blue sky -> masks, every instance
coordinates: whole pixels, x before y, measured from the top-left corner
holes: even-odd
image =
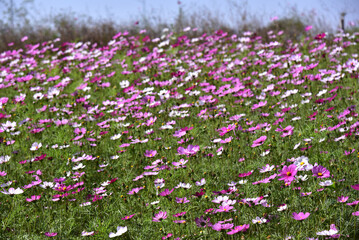
[[[111,19],[118,23],[125,22],[131,23],[141,19],[141,15],[154,16],[159,16],[167,22],[172,22],[178,13],[178,0],[34,0],[34,2],[29,10],[30,16],[33,20],[37,20],[54,15],[61,12],[71,12],[76,16],[86,15],[90,16],[94,19]],[[339,16],[342,11],[347,12],[346,21],[359,21],[359,0],[250,0],[246,1],[234,0],[181,0],[181,6],[183,7],[185,14],[194,11],[205,8],[213,13],[226,19],[232,2],[247,9],[249,14],[256,16],[264,23],[268,23],[271,17],[278,16],[279,18],[284,16],[289,13],[291,8],[296,7],[299,13],[307,13],[313,10],[318,16],[322,16],[334,29],[339,23]],[[14,0],[15,4],[19,4],[22,0]]]

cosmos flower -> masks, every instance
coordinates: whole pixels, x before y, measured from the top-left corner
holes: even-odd
[[[157,151],[155,150],[146,150],[144,155],[146,156],[144,157],[150,157],[150,158],[154,157],[157,153]]]
[[[155,215],[152,220],[154,222],[160,222],[162,220],[167,218],[167,212],[163,211],[158,212],[160,213],[155,214]]]
[[[324,167],[319,165],[314,167],[313,167],[312,171],[314,177],[315,176],[318,178],[326,178],[330,177],[330,172]]]
[[[267,138],[267,136],[261,136],[261,137],[255,140],[251,146],[252,147],[256,147],[262,145]]]
[[[24,191],[23,190],[19,188],[15,189],[13,188],[9,188],[9,189],[8,191],[4,190],[0,192],[7,195],[13,195],[22,194]]]
[[[350,186],[355,190],[358,190],[359,192],[359,184],[354,185]]]
[[[267,165],[261,168],[259,168],[260,173],[263,173],[268,172],[273,170],[275,166],[273,165],[265,164]]]
[[[53,237],[57,235],[59,233],[53,232],[45,232],[44,235],[49,237]]]
[[[94,235],[94,231],[89,232],[83,231],[82,230],[81,236],[89,236]]]
[[[131,214],[133,215],[126,216],[123,218],[120,219],[124,220],[128,220],[132,218],[135,214]]]
[[[31,147],[30,149],[31,151],[35,151],[42,147],[42,143],[34,142]]]
[[[41,195],[35,195],[31,196],[31,198],[26,198],[26,201],[29,202],[35,201],[40,199],[41,197]]]
[[[202,186],[206,184],[206,182],[205,178],[200,179],[202,180],[196,182],[195,184],[198,186]]]
[[[182,198],[180,198],[176,197],[176,202],[179,203],[186,203],[190,202],[186,197]]]
[[[126,231],[127,233],[128,228],[127,230],[127,226],[123,227],[122,226],[118,226],[117,228],[117,232],[116,233],[110,232],[109,237],[109,238],[113,238],[121,235],[125,233]]]
[[[268,222],[267,221],[267,219],[258,217],[256,217],[256,218],[252,220],[253,225],[254,224],[258,224],[256,223],[261,224]]]
[[[234,208],[234,207],[229,205],[225,205],[225,206],[222,205],[219,207],[220,208],[215,211],[218,212],[228,212]]]
[[[285,204],[283,204],[279,206],[277,210],[277,211],[281,211],[279,212],[286,210],[287,209],[287,205]]]
[[[348,202],[346,201],[350,198],[347,196],[341,196],[337,198],[337,201],[343,203]]]
[[[210,227],[213,225],[210,222],[210,218],[203,219],[205,218],[202,216],[199,218],[195,218],[195,222],[198,227]]]
[[[330,186],[334,184],[331,180],[327,180],[323,182],[320,182],[319,185],[321,186]]]
[[[295,178],[296,172],[297,174],[296,165],[294,164],[289,165],[291,166],[284,166],[281,172],[278,176],[282,178],[277,179],[280,180],[284,180],[284,182],[289,183],[287,182],[292,182]]]
[[[178,154],[181,155],[189,155],[187,156],[195,154],[199,151],[199,146],[197,145],[188,145],[188,147],[187,148],[179,147],[177,150]]]
[[[316,233],[317,235],[322,236],[332,236],[338,233],[338,229],[336,228],[335,224],[331,224],[330,226],[330,230],[326,230],[319,232]]]
[[[248,224],[243,224],[245,225],[236,226],[232,229],[230,230],[232,231],[227,232],[228,235],[232,235],[239,232],[245,232],[248,228],[249,230],[250,225]]]
[[[224,229],[229,229],[233,228],[234,225],[230,223],[224,224],[223,224],[220,222],[217,223],[211,226],[213,230],[217,231],[226,230]]]
[[[161,196],[167,196],[171,194],[174,190],[174,188],[170,189],[172,190],[166,189],[160,193],[158,194]]]
[[[309,217],[310,213],[309,212],[303,213],[304,212],[297,213],[293,212],[292,217],[293,219],[298,220],[300,221],[305,219]]]

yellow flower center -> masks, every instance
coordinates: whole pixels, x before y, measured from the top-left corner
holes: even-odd
[[[318,176],[322,176],[323,174],[319,172],[318,175]]]
[[[291,172],[288,171],[286,174],[287,176],[291,176]]]

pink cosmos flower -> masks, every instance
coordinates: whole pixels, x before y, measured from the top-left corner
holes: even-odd
[[[294,127],[290,125],[289,125],[283,129],[281,128],[276,129],[277,132],[282,132],[281,138],[282,137],[284,137],[289,136],[293,134],[293,131]]]
[[[186,203],[190,202],[186,197],[182,198],[180,198],[176,197],[176,202],[179,203]]]
[[[251,146],[252,147],[256,147],[262,145],[267,138],[267,136],[261,136],[261,137],[255,140]]]
[[[345,151],[344,155],[349,155],[355,151],[355,149],[352,149],[352,151]]]
[[[56,236],[58,233],[54,232],[53,233],[47,232],[45,232],[45,236],[52,237]]]
[[[245,225],[235,226],[231,231],[227,232],[228,235],[232,235],[239,232],[244,232],[248,229],[250,225],[248,224],[243,224]]]
[[[170,189],[172,190],[166,189],[160,193],[158,194],[161,196],[167,196],[171,194],[174,190],[174,188]]]
[[[157,153],[157,151],[155,150],[146,150],[144,155],[146,156],[144,157],[154,157]]]
[[[316,176],[318,178],[325,178],[330,177],[330,172],[324,167],[319,165],[314,167],[313,166],[312,172],[314,175],[312,176]]]
[[[222,136],[231,131],[235,129],[235,125],[233,124],[229,125],[227,126],[229,127],[223,127],[217,130],[218,131],[220,136]]]
[[[254,110],[260,107],[262,107],[266,105],[267,103],[267,101],[263,102],[259,102],[258,104],[254,104],[251,109]]]
[[[282,177],[281,178],[277,180],[284,180],[284,182],[289,183],[287,182],[292,182],[295,178],[296,172],[297,174],[296,165],[294,164],[289,165],[291,166],[284,166],[281,172],[278,176]]]
[[[253,169],[252,171],[245,173],[241,173],[237,176],[240,177],[242,177],[240,178],[249,176],[253,173]]]
[[[312,27],[313,26],[309,25],[305,27],[305,30],[306,32],[312,29]]]
[[[180,217],[185,215],[187,213],[185,212],[179,212],[181,213],[177,213],[172,216],[174,217]]]
[[[142,187],[137,188],[139,187],[135,188],[134,188],[127,193],[129,195],[133,195],[137,193],[144,188]]]
[[[177,150],[178,154],[181,155],[189,155],[196,154],[199,150],[199,146],[197,145],[188,145],[188,147],[187,148],[179,147]]]
[[[38,196],[34,195],[32,196],[30,197],[32,198],[26,198],[26,201],[29,202],[35,201],[40,199],[41,197],[41,195],[36,195]]]
[[[213,230],[218,231],[224,230],[227,229],[231,229],[234,225],[230,223],[225,224],[221,224],[220,222],[217,223],[212,226],[212,228]]]
[[[350,186],[355,190],[358,190],[359,192],[359,184],[354,185]]]
[[[163,211],[158,212],[160,213],[155,214],[155,216],[154,216],[152,221],[155,222],[159,222],[163,219],[166,219],[167,217],[167,212]]]
[[[353,212],[352,215],[355,216],[359,216],[359,211],[355,211],[357,212]]]
[[[346,201],[350,198],[347,196],[340,196],[342,197],[338,197],[337,200],[339,202],[343,203],[348,202]]]
[[[233,209],[233,206],[229,205],[224,205],[226,206],[221,205],[218,210],[215,211],[220,212],[228,212]]]
[[[309,212],[303,213],[304,212],[297,213],[293,212],[293,214],[292,218],[296,220],[303,220],[309,217],[310,213]]]
[[[127,220],[132,218],[135,214],[131,214],[133,215],[125,216],[124,218],[120,218],[123,220]]]

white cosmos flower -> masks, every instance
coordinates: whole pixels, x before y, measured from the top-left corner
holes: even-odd
[[[125,233],[126,231],[127,233],[127,226],[123,227],[119,226],[117,228],[117,232],[115,233],[111,232],[109,235],[110,238],[113,238],[121,235]]]
[[[1,127],[2,130],[8,132],[14,131],[16,127],[16,122],[5,121],[7,122],[5,123],[3,123]]]
[[[301,117],[295,117],[290,120],[292,121],[296,121],[301,119]]]
[[[180,182],[175,188],[184,188],[188,189],[192,187],[192,185],[188,183],[187,184],[185,183]]]
[[[323,182],[318,183],[320,184],[318,185],[325,186],[329,186],[333,184],[333,183],[331,180],[327,180]]]
[[[42,143],[40,143],[34,142],[31,147],[30,149],[31,151],[35,151],[39,149],[40,147],[41,149]]]
[[[242,180],[238,181],[238,184],[242,184],[240,185],[245,184],[246,184],[248,180]]]
[[[298,180],[305,181],[309,178],[308,177],[307,175],[298,175],[297,177],[296,175],[297,182]]]
[[[40,100],[45,96],[41,93],[37,93],[33,95],[33,98],[36,100]]]
[[[116,140],[120,138],[121,138],[122,134],[117,134],[109,138],[112,140]]]
[[[85,164],[84,166],[81,162],[79,165],[73,167],[73,170],[77,170],[80,169],[85,168]]]
[[[257,218],[252,220],[253,224],[259,223],[258,224],[266,223],[268,221],[264,218],[256,217]]]
[[[207,183],[206,182],[205,178],[200,179],[202,180],[196,182],[195,184],[198,186],[202,186]]]
[[[128,80],[123,80],[125,81],[120,82],[120,86],[121,88],[125,88],[129,86],[130,84]]]
[[[0,156],[0,164],[2,164],[8,162],[10,160],[10,156],[6,155],[4,156]]]
[[[279,211],[281,211],[279,212],[286,210],[287,209],[287,205],[285,204],[281,206],[276,210]]]
[[[13,188],[9,188],[9,189],[7,192],[6,190],[0,191],[4,194],[11,195],[19,194],[22,194],[24,191],[22,189],[18,188],[17,189]]]

